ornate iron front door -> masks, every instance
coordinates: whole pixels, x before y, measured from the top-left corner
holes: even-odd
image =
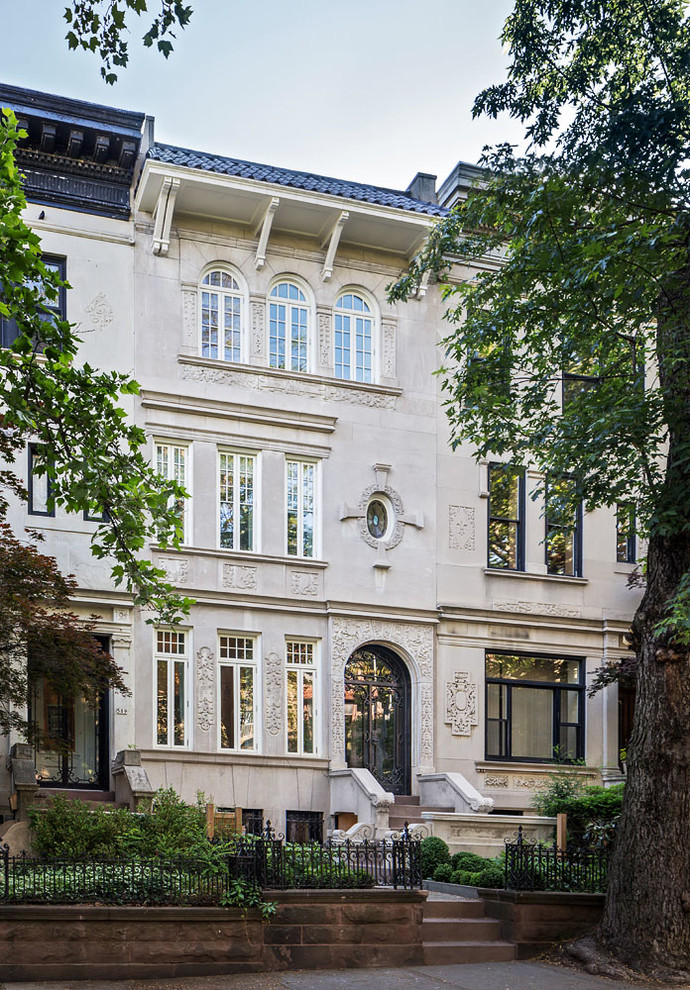
[[[352,653],[345,670],[345,725],[346,757],[348,766],[368,769],[384,788],[397,794],[410,793],[410,687],[409,676],[403,663],[391,650],[377,646],[367,646]]]

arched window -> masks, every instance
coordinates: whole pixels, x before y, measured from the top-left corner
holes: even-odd
[[[297,285],[290,281],[281,281],[271,289],[269,297],[269,350],[271,367],[301,372],[308,372],[308,346],[309,322],[307,302],[305,294]]]
[[[201,337],[201,353],[203,357],[240,363],[242,356],[243,299],[239,284],[231,274],[222,270],[213,270],[206,274],[200,285]]]
[[[334,324],[335,364],[335,376],[338,378],[363,382],[372,382],[373,316],[370,306],[361,296],[353,292],[347,292],[339,297],[336,303]]]

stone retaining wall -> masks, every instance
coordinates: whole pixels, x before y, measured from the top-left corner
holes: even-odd
[[[602,916],[605,894],[540,892],[498,890],[477,888],[477,894],[484,903],[486,916],[501,920],[501,938],[516,943],[518,959],[530,958],[549,948],[556,942],[573,938],[583,934],[598,924]]]
[[[423,909],[426,892],[411,891],[367,890],[359,891],[297,891],[266,893],[267,899],[277,902],[277,911],[268,925],[253,911],[244,918],[239,910],[230,908],[178,908],[41,905],[0,905],[0,979],[7,981],[31,981],[65,979],[137,979],[281,970],[416,965],[423,963],[422,931]]]

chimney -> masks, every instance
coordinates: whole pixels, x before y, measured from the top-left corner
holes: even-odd
[[[427,173],[418,172],[410,183],[406,190],[406,194],[415,199],[429,203],[437,203],[436,184],[437,176]]]

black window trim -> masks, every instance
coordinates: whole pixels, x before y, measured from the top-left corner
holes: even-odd
[[[548,475],[545,482],[544,501],[544,525],[545,529],[544,550],[544,559],[547,569],[547,575],[554,577],[583,577],[583,514],[582,501],[578,502],[575,512],[573,532],[574,537],[573,546],[573,574],[562,574],[548,570],[549,534],[550,528],[563,529],[564,527],[557,524],[550,524],[549,519],[549,478]],[[552,480],[573,480],[554,476]]]
[[[487,483],[488,496],[487,515],[487,568],[492,570],[516,572],[525,572],[525,505],[526,473],[524,468],[514,468],[510,463],[492,462],[488,464]],[[518,519],[514,520],[492,515],[491,510],[491,474],[493,468],[511,468],[518,476]],[[491,524],[492,520],[505,521],[517,524],[516,567],[497,567],[489,562]]]
[[[45,511],[35,509],[33,506],[34,488],[34,460],[36,457],[36,449],[38,445],[34,443],[28,443],[28,480],[27,484],[28,496],[28,514],[35,516],[55,518],[55,506]],[[47,476],[47,494],[49,500],[52,494],[52,486],[50,478]]]
[[[557,765],[563,763],[569,766],[585,758],[586,705],[585,701],[586,669],[586,658],[582,656],[572,656],[563,654],[485,649],[485,739],[484,752],[486,761],[506,763],[527,763]],[[559,759],[555,756],[551,759],[536,757],[512,756],[512,693],[511,688],[516,686],[521,687],[538,688],[551,691],[553,695],[553,723],[552,746],[555,753],[560,743],[559,732],[562,725],[577,725],[576,756],[570,760]],[[559,682],[532,681],[525,679],[497,678],[486,676],[486,660],[490,656],[518,656],[545,659],[575,661],[579,663],[579,678],[577,684],[563,684]],[[490,684],[506,685],[506,716],[499,721],[505,721],[507,730],[506,749],[511,755],[503,756],[489,753],[489,724],[499,719],[489,719],[488,690]],[[578,723],[562,722],[560,718],[561,706],[560,690],[577,691],[578,703]]]
[[[633,564],[637,562],[636,514],[635,507],[632,503],[624,503],[616,505],[616,563],[624,563]],[[619,556],[618,548],[621,541],[620,536],[620,527],[621,509],[627,513],[630,527],[625,539],[626,545],[626,553],[624,557]]]

